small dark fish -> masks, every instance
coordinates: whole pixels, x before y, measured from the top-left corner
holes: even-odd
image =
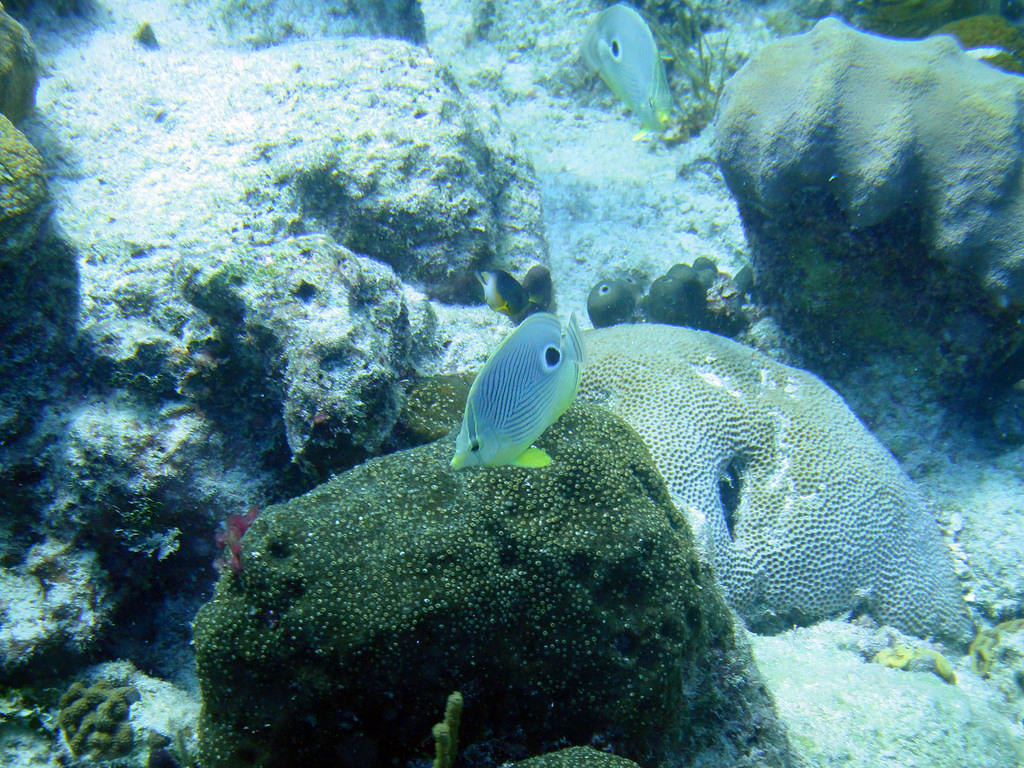
[[[483,287],[485,300],[492,309],[514,318],[521,315],[527,307],[529,301],[529,297],[523,287],[514,277],[504,270],[484,270],[476,273],[478,279]]]

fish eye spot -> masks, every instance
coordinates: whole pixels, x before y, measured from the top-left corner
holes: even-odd
[[[610,42],[610,49],[613,57],[617,59],[620,57],[620,47],[617,39],[612,39]]]
[[[553,346],[548,346],[545,350],[545,362],[548,367],[553,367],[557,365],[560,360],[561,354],[558,348]]]

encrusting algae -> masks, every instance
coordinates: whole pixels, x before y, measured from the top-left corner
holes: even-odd
[[[1015,633],[1024,630],[1024,619],[1015,619],[1000,623],[994,627],[980,630],[970,644],[968,652],[972,660],[972,667],[976,673],[986,678],[990,677],[995,660],[995,651],[1004,633]]]
[[[872,660],[876,663],[893,668],[907,670],[912,662],[919,659],[931,659],[934,665],[932,670],[948,684],[956,684],[956,676],[951,663],[940,653],[931,649],[912,647],[905,644],[899,644],[893,647],[884,649],[875,654]]]

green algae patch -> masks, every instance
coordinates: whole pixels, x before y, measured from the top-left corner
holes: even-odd
[[[195,621],[195,641],[203,704],[200,727],[201,763],[207,768],[287,764],[373,767],[427,758],[439,702],[455,689],[465,696],[458,751],[487,742],[490,755],[538,754],[566,743],[587,743],[598,734],[620,754],[653,766],[674,752],[705,748],[720,738],[720,713],[739,703],[720,684],[734,643],[731,619],[706,567],[696,559],[688,526],[676,511],[644,445],[625,423],[597,406],[576,404],[537,442],[554,460],[547,469],[483,468],[455,474],[449,467],[454,437],[359,465],[299,498],[269,508],[256,520],[243,541],[240,572],[225,575]]]

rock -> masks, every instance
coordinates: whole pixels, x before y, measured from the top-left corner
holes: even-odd
[[[654,766],[673,754],[732,749],[732,757],[757,751],[766,766],[784,763],[786,747],[772,724],[770,705],[733,638],[731,618],[694,551],[686,523],[675,511],[646,451],[630,428],[600,408],[574,407],[539,440],[555,461],[541,472],[510,467],[453,473],[448,466],[455,437],[366,462],[303,496],[265,510],[243,538],[239,573],[224,576],[195,621],[195,640],[203,706],[200,729],[201,761],[208,768],[318,760],[327,753],[338,766],[386,766],[424,757],[432,726],[448,693],[459,689],[465,700],[459,739],[460,754],[485,743],[496,764],[516,752],[538,753],[556,744],[588,742],[597,734],[621,754]]]
[[[355,254],[326,237],[292,238],[251,253],[247,261],[193,272],[182,285],[183,294],[192,305],[211,315],[213,327],[187,343],[191,350],[206,349],[208,365],[195,364],[178,379],[178,390],[192,400],[214,404],[244,420],[254,406],[268,416],[268,405],[278,410],[292,459],[317,476],[350,466],[379,451],[397,422],[401,396],[400,381],[412,367],[412,330],[402,284],[388,266]]]
[[[937,30],[936,34],[952,34],[964,49],[995,47],[1000,49],[1000,53],[981,59],[986,63],[1012,73],[1019,74],[1024,73],[1024,36],[1018,28],[1004,17],[997,14],[979,14],[947,24]]]
[[[628,422],[644,440],[678,507],[686,511],[707,546],[717,576],[731,604],[757,632],[774,632],[855,611],[919,636],[933,635],[965,646],[973,628],[933,508],[892,457],[848,408],[842,398],[814,375],[781,364],[750,348],[713,334],[665,325],[641,324],[599,329],[585,334],[588,362],[581,377],[581,397],[603,403]]]
[[[870,642],[869,631],[843,622],[826,622],[816,627],[796,629],[777,636],[753,638],[754,655],[771,687],[787,729],[794,752],[801,765],[863,765],[916,766],[932,768],[1002,768],[1020,763],[1020,724],[1011,719],[1005,703],[993,701],[992,690],[962,663],[957,666],[957,685],[949,685],[931,671],[905,671],[867,662],[858,648]]]
[[[70,658],[78,658],[90,648],[104,623],[110,619],[112,607],[107,580],[93,552],[76,550],[66,542],[49,538],[31,547],[21,564],[5,566],[0,572],[0,668],[6,677],[32,668],[55,668]]]
[[[255,468],[243,475],[234,466],[233,460],[256,461],[249,446],[231,444],[214,420],[192,409],[148,405],[122,393],[85,401],[68,414],[58,459],[61,495],[45,511],[51,522],[84,528],[83,537],[123,569],[147,556],[162,562],[186,543],[186,559],[206,565],[212,562],[212,529],[218,520],[213,516],[215,508],[238,512],[261,500],[273,484]],[[136,577],[131,586],[146,589],[145,579]],[[125,562],[124,549],[139,556]]]
[[[337,61],[327,80],[344,96],[344,104],[335,106],[330,129],[314,136],[293,128],[276,141],[266,140],[261,150],[271,166],[273,183],[263,193],[277,200],[283,185],[305,227],[327,233],[350,249],[392,265],[401,278],[445,302],[472,303],[481,298],[474,271],[496,263],[518,275],[534,262],[548,260],[541,229],[539,195],[528,164],[516,157],[509,137],[494,123],[481,122],[456,87],[442,75],[423,50],[391,41],[353,41],[351,55]]]
[[[946,23],[976,14],[990,13],[999,9],[1000,3],[994,3],[990,0],[893,0],[875,3],[847,2],[842,9],[859,27],[894,37],[919,37],[931,33]]]
[[[968,600],[979,615],[994,623],[1024,615],[1024,571],[1018,566],[1024,559],[1024,518],[1021,501],[1024,497],[1024,447],[1018,446],[1002,455],[953,462],[945,461],[923,482],[932,497],[941,498],[950,518],[948,525],[954,544],[955,563]]]
[[[326,238],[300,238],[278,244],[268,253],[255,258],[266,266],[239,280],[237,295],[244,301],[245,313],[240,331],[262,341],[266,355],[278,349],[283,359],[283,414],[286,436],[294,460],[327,470],[349,466],[378,451],[396,424],[401,399],[400,381],[411,369],[412,332],[402,284],[389,267],[336,245]]]
[[[513,768],[638,768],[637,764],[633,761],[588,747],[571,747],[513,763]]]
[[[143,673],[129,661],[119,660],[94,665],[78,672],[75,680],[61,699],[57,723],[60,728],[62,754],[55,755],[55,762],[66,762],[71,751],[71,759],[86,757],[97,763],[109,761],[125,768],[149,768],[194,765],[196,744],[194,735],[199,711],[198,695],[195,691]],[[173,762],[159,762],[159,758],[169,758]]]
[[[939,36],[919,41],[898,41],[858,32],[831,18],[821,21],[809,32],[766,45],[729,82],[716,123],[716,153],[729,188],[737,198],[750,242],[759,290],[774,313],[799,340],[808,359],[828,370],[858,364],[883,352],[903,355],[907,366],[928,370],[947,396],[978,395],[988,382],[1008,378],[1000,366],[1024,339],[1015,318],[1024,301],[1024,182],[1018,149],[1024,142],[1023,81],[966,56],[951,37]]]
[[[418,0],[348,0],[342,5],[311,4],[300,0],[211,0],[208,11],[227,41],[234,43],[244,43],[257,47],[265,47],[299,37],[332,37],[353,36],[402,38],[418,44],[424,41],[424,25],[423,14]]]
[[[21,121],[34,106],[38,75],[38,64],[35,49],[28,33],[23,26],[6,13],[0,5],[0,112],[13,123]]]

